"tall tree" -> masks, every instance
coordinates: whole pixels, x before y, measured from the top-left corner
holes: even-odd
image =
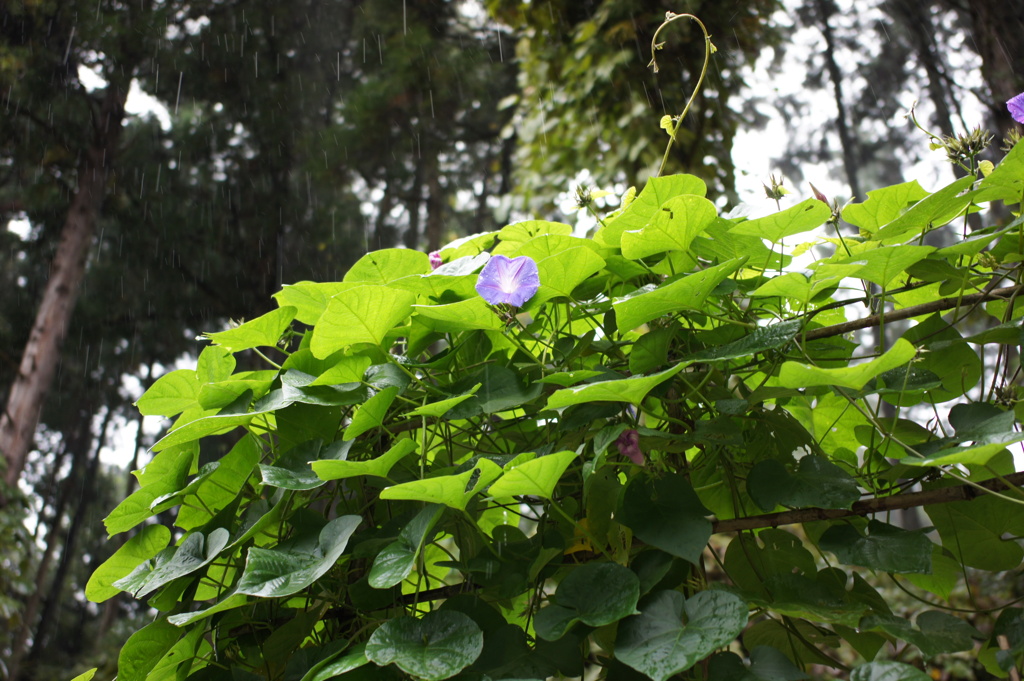
[[[119,147],[125,106],[132,75],[142,59],[145,36],[152,31],[152,6],[148,0],[138,3],[115,3],[111,10],[116,11],[123,26],[113,41],[105,39],[98,21],[86,27],[78,22],[86,17],[61,6],[5,4],[1,24],[8,51],[20,61],[15,66],[31,75],[24,79],[7,79],[5,97],[17,114],[8,124],[9,131],[25,133],[24,127],[38,128],[61,135],[50,143],[66,140],[75,145],[66,151],[78,160],[63,226],[50,266],[50,273],[16,374],[8,392],[4,410],[0,415],[0,449],[6,462],[5,481],[9,487],[16,487],[33,441],[40,413],[58,367],[61,347],[69,327],[86,268],[87,261]],[[77,77],[78,59],[72,59],[72,46],[78,40],[80,49],[103,49],[109,54],[104,74],[109,84],[98,99],[85,91]],[[81,137],[68,140],[63,133],[69,127],[48,97],[39,96],[45,89],[57,87],[77,100],[66,115],[80,123],[84,114],[89,119]]]
[[[486,4],[495,17],[517,31],[516,54],[521,66],[514,128],[507,133],[517,135],[517,186],[531,210],[548,209],[578,171],[588,169],[594,183],[640,183],[657,170],[666,144],[665,132],[656,126],[660,116],[679,116],[699,78],[705,54],[704,36],[694,24],[678,20],[658,38],[665,43],[658,55],[659,71],[650,70],[652,34],[669,11],[682,11],[678,3],[661,0],[558,0],[534,4],[518,0],[491,0]],[[668,172],[695,172],[712,184],[716,193],[735,200],[735,170],[731,156],[733,140],[739,127],[755,127],[761,119],[752,101],[739,96],[749,68],[765,49],[780,45],[782,37],[772,16],[781,4],[775,0],[749,0],[741,3],[691,2],[683,6],[706,24],[719,51],[713,56],[706,80],[677,137]]]

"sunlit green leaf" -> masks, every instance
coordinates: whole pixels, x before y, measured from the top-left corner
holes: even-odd
[[[278,341],[294,319],[298,309],[292,306],[284,306],[263,315],[234,328],[221,332],[204,334],[213,343],[233,352],[259,347],[275,347]]]
[[[916,350],[912,344],[901,338],[896,341],[890,349],[881,356],[867,362],[852,366],[840,368],[821,368],[793,362],[784,362],[779,373],[779,384],[784,387],[793,388],[800,388],[824,385],[832,385],[859,390],[870,380],[883,373],[906,363],[915,358]]]
[[[167,527],[160,525],[148,525],[132,537],[92,573],[85,588],[85,596],[94,603],[100,603],[122,592],[113,583],[127,576],[145,561],[153,557],[168,545],[171,535]]]
[[[316,474],[324,480],[331,480],[342,479],[365,475],[386,478],[394,465],[417,449],[416,441],[409,439],[403,439],[395,443],[388,451],[372,460],[364,461],[327,460],[311,461],[311,467]]]
[[[479,459],[473,469],[457,475],[443,475],[404,483],[385,488],[379,495],[383,499],[421,501],[429,503],[437,503],[461,510],[465,508],[470,499],[501,475],[501,467],[487,459]]]
[[[577,457],[576,453],[571,451],[563,451],[539,457],[511,467],[505,471],[499,479],[490,486],[487,492],[492,497],[531,496],[543,498],[550,498],[557,483],[566,469]]]
[[[380,285],[386,285],[397,279],[413,274],[430,272],[430,264],[427,254],[417,250],[397,248],[374,250],[365,254],[349,268],[344,277],[343,281],[347,283],[362,283]]]
[[[673,250],[685,252],[696,237],[717,219],[717,211],[714,204],[701,196],[686,194],[665,201],[646,226],[641,229],[624,231],[621,235],[621,244],[622,254],[627,258],[635,260],[666,251]]]
[[[842,212],[842,219],[866,232],[874,232],[900,216],[907,207],[928,196],[928,192],[923,189],[917,181],[912,181],[866,192],[869,199],[861,203],[855,203],[845,207]]]
[[[705,301],[715,287],[743,266],[745,259],[738,259],[721,264],[684,277],[672,283],[617,300],[613,304],[617,317],[617,323],[620,329],[625,330],[633,329],[658,317],[685,310],[702,310]]]
[[[634,231],[643,229],[653,220],[663,204],[670,199],[682,195],[695,195],[701,197],[706,195],[707,189],[704,181],[692,175],[682,174],[649,178],[644,188],[628,206],[615,218],[602,227],[595,238],[598,242],[613,246],[619,246],[622,233],[628,230]]]
[[[399,387],[391,386],[380,391],[360,406],[353,416],[343,435],[344,439],[349,440],[356,438],[367,431],[381,426],[388,410],[399,392]]]
[[[820,226],[826,222],[832,215],[832,209],[825,203],[815,198],[811,198],[789,208],[767,216],[739,223],[729,231],[734,234],[756,236],[777,243],[786,237],[805,232]]]
[[[316,357],[325,357],[341,348],[358,343],[371,343],[378,346],[382,344],[385,336],[397,323],[409,316],[416,298],[413,293],[384,286],[364,285],[347,291],[342,295],[331,298],[314,328],[310,348]]]
[[[682,362],[668,369],[652,375],[596,382],[559,390],[548,396],[547,409],[558,409],[567,406],[592,402],[623,402],[639,405],[646,394],[655,387],[678,373],[690,363]]]

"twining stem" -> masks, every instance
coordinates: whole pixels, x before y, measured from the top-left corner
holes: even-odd
[[[700,75],[688,101],[678,118],[671,127],[670,137],[660,166],[656,176],[660,177],[664,171],[668,161],[670,153],[682,122],[699,92],[706,74],[711,54],[717,51],[705,26],[696,16],[687,13],[679,14],[667,11],[665,20],[658,28],[652,37],[651,48],[652,59],[649,65],[656,74],[659,70],[656,59],[656,52],[663,47],[664,43],[657,43],[658,37],[662,30],[670,24],[680,18],[687,18],[692,20],[700,27],[705,39],[705,56],[703,66]]]

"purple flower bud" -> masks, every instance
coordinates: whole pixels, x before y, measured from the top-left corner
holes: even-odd
[[[628,458],[636,464],[643,466],[645,461],[644,455],[639,445],[639,434],[637,430],[633,429],[627,429],[621,433],[616,442],[618,448],[620,453]]]
[[[537,293],[540,284],[537,265],[531,258],[524,256],[510,259],[502,255],[494,255],[488,261],[480,273],[476,287],[477,292],[491,305],[506,304],[516,307],[520,307]]]
[[[432,271],[441,266],[443,262],[439,251],[434,251],[429,253],[429,260]]]
[[[1019,123],[1024,124],[1024,93],[1021,93],[1007,101],[1007,107],[1013,119]]]
[[[828,205],[829,203],[828,198],[821,192],[811,183],[809,183],[815,198],[820,201]]]

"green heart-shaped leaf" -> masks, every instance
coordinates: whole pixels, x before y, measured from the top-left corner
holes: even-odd
[[[587,563],[569,573],[559,585],[553,598],[553,603],[537,612],[534,624],[537,634],[542,638],[549,640],[559,640],[577,621],[597,628],[636,613],[636,605],[640,595],[640,580],[633,571],[614,563]]]
[[[380,667],[393,663],[406,672],[427,681],[438,681],[452,677],[475,661],[483,649],[483,632],[473,620],[461,612],[447,610],[430,612],[419,619],[403,617],[387,621],[372,634],[365,648],[366,657]]]
[[[687,601],[681,593],[674,591],[657,591],[641,603],[641,613],[620,623],[615,646],[616,657],[625,664],[657,681],[662,681],[691,667],[708,656],[716,649],[733,641],[747,624],[747,606],[739,597],[727,591],[701,591]]]

